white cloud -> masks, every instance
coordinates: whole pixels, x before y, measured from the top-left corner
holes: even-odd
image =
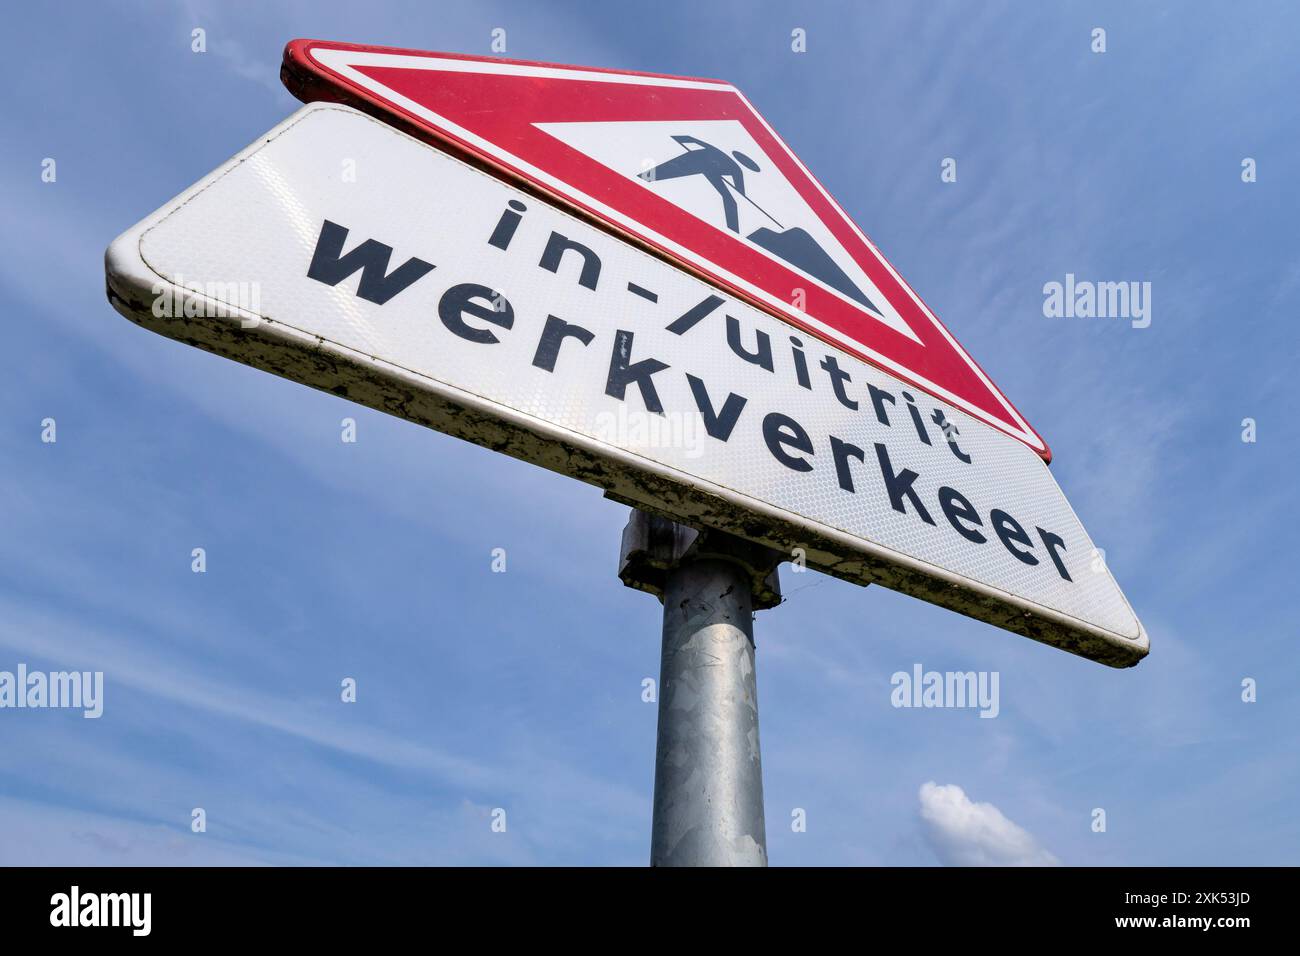
[[[919,792],[921,816],[927,840],[942,863],[951,866],[1058,866],[1061,862],[1038,843],[1031,834],[1007,818],[993,804],[972,802],[960,786],[954,785],[939,785],[931,781],[922,785]]]

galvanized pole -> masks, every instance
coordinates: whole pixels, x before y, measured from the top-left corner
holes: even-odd
[[[664,602],[651,846],[652,866],[767,866],[753,630],[754,611],[775,606],[781,601],[776,567],[784,555],[722,533],[696,529],[634,510],[624,531],[619,575],[626,585],[656,594]]]
[[[763,866],[767,864],[753,634],[753,613],[748,572],[738,564],[715,558],[687,562],[668,573],[664,595],[662,649],[651,848],[652,866]]]

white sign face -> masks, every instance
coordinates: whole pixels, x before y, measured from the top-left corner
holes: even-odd
[[[305,107],[218,170],[115,241],[106,256],[111,299],[120,312],[151,330],[596,484],[620,500],[777,548],[813,567],[858,583],[878,583],[1113,666],[1129,666],[1147,653],[1147,636],[1043,461],[1025,444],[738,300],[619,239],[352,109],[321,104]]]

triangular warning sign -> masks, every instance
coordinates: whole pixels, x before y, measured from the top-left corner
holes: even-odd
[[[283,79],[300,99],[341,101],[376,114],[416,135],[530,185],[790,323],[876,365],[1021,440],[1050,461],[1045,443],[735,87],[718,81],[381,48],[297,39],[286,47]]]

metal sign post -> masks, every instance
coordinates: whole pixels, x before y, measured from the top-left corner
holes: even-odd
[[[763,866],[767,864],[753,630],[754,612],[780,603],[777,564],[784,556],[721,532],[701,531],[634,509],[623,534],[619,575],[626,585],[658,595],[664,604],[651,847],[652,866]]]

